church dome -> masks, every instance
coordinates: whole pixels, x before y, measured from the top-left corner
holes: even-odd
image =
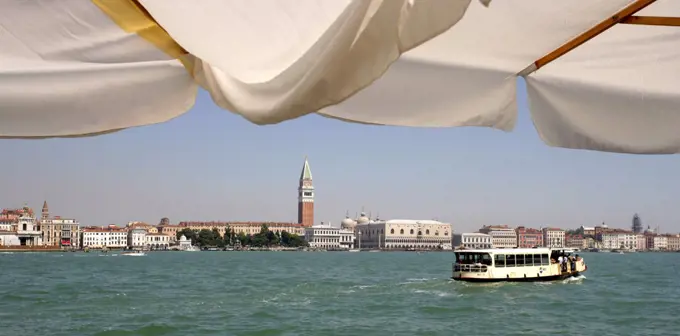
[[[187,239],[183,234],[180,238],[180,241],[184,242],[182,241],[187,241]]]
[[[363,211],[357,221],[358,224],[366,224],[370,222],[370,220]]]
[[[357,223],[355,221],[348,217],[346,217],[346,218],[342,220],[341,225],[342,228],[347,229],[354,229]]]

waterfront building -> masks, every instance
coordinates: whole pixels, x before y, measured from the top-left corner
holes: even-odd
[[[583,230],[583,235],[588,236],[592,236],[594,237],[596,232],[595,231],[595,227],[589,227],[581,226],[582,232]]]
[[[596,248],[598,245],[598,243],[593,236],[588,236],[584,238],[585,249],[586,248]]]
[[[305,227],[311,227],[314,223],[314,189],[312,175],[308,160],[305,158],[299,180],[298,193],[298,223]]]
[[[187,236],[182,235],[181,236],[178,242],[178,248],[183,251],[189,250],[192,249],[192,242],[185,237]]]
[[[146,239],[146,248],[154,250],[167,250],[170,245],[170,236],[165,234],[157,233],[147,233],[145,237]]]
[[[487,234],[481,233],[462,233],[460,234],[453,234],[453,238],[452,243],[453,247],[461,247],[465,249],[489,249],[493,248],[493,240],[492,236]]]
[[[40,225],[36,221],[33,210],[26,205],[22,208],[18,209],[4,209],[0,214],[0,245],[9,246],[42,246],[42,234],[40,230]]]
[[[643,251],[648,249],[647,244],[647,240],[645,234],[641,233],[637,233],[639,234],[636,234],[636,244],[635,249],[639,251]]]
[[[333,227],[330,223],[326,224],[323,223],[305,228],[304,238],[312,248],[333,249],[349,249],[353,248],[354,238],[354,233],[341,228]]]
[[[637,235],[631,231],[626,230],[614,229],[615,230],[610,230],[601,234],[602,240],[601,239],[602,248],[607,249],[637,249]]]
[[[81,240],[82,248],[93,248],[95,249],[106,248],[120,249],[128,247],[128,229],[119,227],[113,224],[106,227],[86,227],[81,230]]]
[[[175,243],[176,242],[177,232],[178,232],[185,228],[179,225],[175,224],[170,224],[168,219],[168,222],[164,221],[164,220],[168,218],[164,218],[160,221],[162,222],[155,228],[157,228],[157,232],[160,233],[167,235],[171,237],[171,243]],[[224,230],[223,228],[221,235],[223,235]]]
[[[565,246],[571,248],[579,248],[577,249],[587,248],[587,243],[586,238],[582,235],[578,234],[572,235],[571,234],[565,236]]]
[[[548,228],[542,228],[543,234],[544,247],[555,248],[561,248],[565,246],[565,231],[561,229],[557,228],[552,228],[548,227]]]
[[[542,231],[537,229],[532,228],[528,228],[521,226],[515,229],[517,235],[517,239],[516,246],[520,248],[527,248],[540,247],[544,246],[543,235]]]
[[[672,251],[680,251],[680,235],[676,234],[668,234],[667,236],[666,234],[667,244],[667,250]]]
[[[479,231],[480,233],[489,234],[492,238],[494,248],[513,248],[517,246],[517,234],[515,230],[511,228],[506,225],[493,225],[491,226],[483,226]]]
[[[379,220],[364,222],[364,220],[358,222],[355,229],[359,242],[358,247],[374,249],[378,248],[385,249],[452,249],[452,225],[434,220],[419,220],[395,219],[384,221]]]
[[[80,224],[77,220],[69,218],[63,218],[59,216],[50,217],[49,207],[46,200],[44,202],[41,213],[40,225],[42,236],[43,244],[47,246],[58,246],[64,248],[80,248]]]
[[[127,244],[128,248],[133,249],[143,249],[147,247],[147,238],[148,230],[144,226],[138,225],[134,225],[128,228],[128,239]]]
[[[647,249],[649,250],[660,251],[667,250],[668,246],[668,238],[665,236],[650,232],[645,233]]]

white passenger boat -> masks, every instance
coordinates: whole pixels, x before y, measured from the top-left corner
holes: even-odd
[[[459,281],[476,282],[500,282],[504,281],[515,282],[550,281],[559,280],[578,275],[586,271],[587,267],[583,259],[564,250],[545,248],[531,248],[527,249],[513,248],[502,248],[504,249],[466,250],[455,251],[456,260],[453,266],[453,272],[452,279]],[[560,256],[567,257],[568,261],[563,266],[557,262]]]
[[[144,252],[140,251],[135,251],[131,252],[124,252],[120,255],[125,256],[145,256],[146,254]]]

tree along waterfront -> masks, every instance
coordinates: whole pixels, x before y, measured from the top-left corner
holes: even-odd
[[[187,228],[177,232],[177,240],[183,235],[188,239],[191,240],[192,244],[201,247],[213,246],[220,247],[224,247],[236,245],[258,247],[305,247],[310,245],[300,236],[284,231],[280,233],[271,231],[268,229],[267,225],[263,224],[259,233],[252,235],[241,232],[238,234],[228,226],[223,237],[216,228],[210,229],[194,230]]]

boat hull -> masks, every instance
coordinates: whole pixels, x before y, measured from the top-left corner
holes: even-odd
[[[575,272],[573,273],[556,275],[552,275],[540,277],[504,278],[489,278],[467,277],[452,277],[453,280],[458,281],[477,283],[504,282],[541,282],[558,281],[573,277],[579,276],[581,272]]]

